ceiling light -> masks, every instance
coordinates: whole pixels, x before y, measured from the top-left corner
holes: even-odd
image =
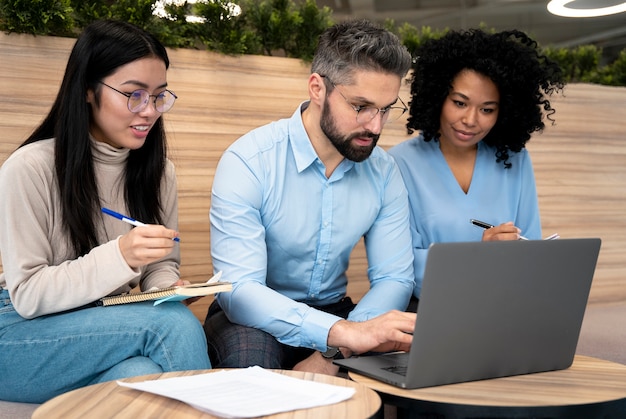
[[[572,3],[576,0],[551,0],[547,6],[549,12],[555,15],[566,17],[595,17],[621,13],[626,11],[626,2],[612,6],[597,8],[585,8],[575,9],[566,6],[570,3]]]

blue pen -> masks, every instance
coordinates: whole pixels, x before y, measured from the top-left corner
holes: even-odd
[[[146,224],[127,216],[118,213],[112,210],[103,207],[101,210],[106,214],[118,219],[122,221],[137,227],[144,226],[146,226]],[[180,241],[179,237],[176,237],[171,240],[177,241],[175,242],[180,242]]]

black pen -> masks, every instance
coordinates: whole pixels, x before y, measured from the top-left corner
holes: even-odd
[[[478,220],[474,219],[470,219],[470,223],[474,225],[482,228],[485,229],[493,228],[495,226],[483,221]],[[528,240],[527,238],[521,235],[519,235],[519,239],[522,240]]]

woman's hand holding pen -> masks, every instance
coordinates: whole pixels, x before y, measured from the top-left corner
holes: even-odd
[[[493,226],[484,230],[482,237],[482,241],[498,241],[515,240],[519,240],[523,237],[519,234],[521,234],[521,230],[515,226],[513,222],[507,222],[497,226]]]
[[[121,253],[128,264],[131,268],[137,268],[147,265],[160,259],[170,254],[174,246],[179,244],[172,239],[178,237],[178,233],[161,225],[146,225],[136,227],[118,239]]]
[[[107,208],[101,208],[102,212],[128,224],[135,226],[130,232],[120,237],[119,244],[122,254],[129,266],[133,268],[137,268],[156,261],[168,255],[171,251],[175,243],[180,241],[177,232],[160,225],[149,225]]]

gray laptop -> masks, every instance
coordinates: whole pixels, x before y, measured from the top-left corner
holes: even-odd
[[[439,243],[430,246],[411,349],[409,353],[376,354],[334,361],[339,365],[351,371],[403,388],[417,388],[568,368],[572,364],[601,243],[597,238],[488,242]]]

